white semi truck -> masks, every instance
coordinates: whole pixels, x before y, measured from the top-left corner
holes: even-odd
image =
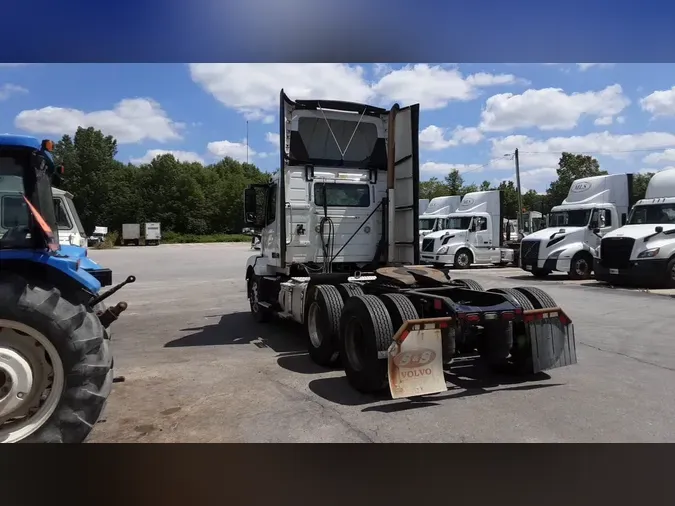
[[[638,201],[631,211],[626,225],[606,234],[603,238],[594,262],[595,276],[597,280],[617,285],[626,284],[644,287],[662,287],[675,288],[675,168],[656,173],[649,182],[644,199]]]
[[[430,202],[430,199],[419,199],[419,214],[422,216],[428,207]]]
[[[551,209],[548,228],[532,233],[521,241],[520,262],[521,268],[537,277],[544,277],[554,271],[565,272],[572,279],[590,279],[593,269],[593,260],[602,237],[626,223],[630,205],[632,190],[632,174],[613,174],[579,179],[572,184],[567,197],[562,204]]]
[[[422,238],[431,232],[443,226],[442,219],[445,218],[457,209],[461,201],[462,196],[443,196],[436,197],[430,201],[424,212],[419,215],[419,225],[420,247]]]
[[[279,318],[292,320],[305,326],[309,356],[314,362],[326,366],[342,361],[349,383],[360,392],[377,392],[388,386],[394,399],[447,391],[443,369],[458,353],[477,353],[489,364],[529,373],[576,363],[573,329],[568,316],[544,293],[534,288],[485,290],[473,280],[450,280],[443,271],[419,265],[419,155],[418,151],[419,105],[388,110],[369,105],[327,100],[291,100],[280,91],[280,168],[270,183],[251,185],[245,192],[245,222],[261,232],[261,251],[249,258],[244,271],[252,316],[260,323]],[[537,329],[545,325],[546,335]]]
[[[73,195],[66,191],[53,187],[52,191],[59,243],[63,245],[69,245],[87,248],[87,241],[85,232],[73,201]],[[26,211],[26,204],[22,194],[22,188],[13,189],[7,183],[0,194],[0,237],[11,228],[24,225],[28,215]]]
[[[504,227],[507,220],[502,219],[503,195],[500,190],[469,192],[462,199],[458,208],[445,219],[442,229],[431,233],[424,237],[422,245],[421,260],[439,267],[450,265],[457,269],[465,269],[473,265],[507,264],[513,261],[514,251],[503,246],[504,240]]]

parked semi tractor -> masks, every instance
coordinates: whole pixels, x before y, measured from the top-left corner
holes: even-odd
[[[419,199],[419,214],[420,216],[424,214],[424,213],[428,207],[430,202],[430,199]]]
[[[4,198],[9,191],[18,192],[26,206],[14,206],[12,224],[0,234],[0,442],[76,443],[84,441],[99,419],[111,390],[113,378],[113,363],[108,328],[128,306],[124,301],[108,309],[103,301],[127,283],[136,281],[133,276],[103,294],[101,287],[112,284],[112,272],[100,266],[87,257],[85,248],[72,245],[60,245],[56,236],[57,218],[56,200],[51,185],[58,182],[63,170],[52,158],[53,142],[24,136],[0,135],[0,191]]]
[[[87,244],[86,235],[73,201],[73,195],[57,188],[52,188],[53,201],[59,244],[76,246],[86,248]],[[0,235],[15,227],[28,225],[27,204],[19,187],[20,183],[17,179],[6,176],[0,184]]]
[[[422,241],[421,261],[440,267],[450,265],[457,269],[465,269],[473,265],[506,264],[513,261],[514,250],[504,247],[504,221],[502,217],[503,195],[500,190],[492,190],[469,193],[465,195],[456,211],[444,219],[443,229],[428,234]]]
[[[461,201],[462,196],[443,196],[432,199],[424,212],[419,215],[419,226],[420,246],[421,248],[421,239],[429,233],[443,226],[442,219],[445,218],[457,209]]]
[[[646,287],[664,287],[675,288],[675,168],[656,173],[649,182],[644,199],[638,201],[631,211],[626,225],[608,233],[603,237],[594,265],[596,279],[617,285],[628,284]]]
[[[614,174],[578,179],[572,184],[567,197],[561,205],[553,207],[549,215],[549,227],[529,235],[521,241],[520,256],[521,268],[537,277],[544,277],[554,271],[565,272],[572,279],[587,279],[591,277],[596,250],[603,236],[626,223],[632,192],[632,174]]]
[[[290,100],[282,91],[280,97],[280,169],[269,184],[251,185],[245,192],[245,222],[262,230],[261,252],[248,259],[245,278],[252,316],[260,323],[278,318],[293,320],[306,328],[309,355],[314,362],[326,366],[342,361],[349,383],[360,392],[376,392],[388,386],[394,398],[417,396],[447,390],[442,367],[458,353],[477,353],[492,366],[511,366],[516,370],[535,371],[575,363],[573,329],[568,317],[547,294],[533,288],[485,290],[473,280],[450,280],[442,271],[418,265],[419,106],[381,108],[368,105],[326,100]]]

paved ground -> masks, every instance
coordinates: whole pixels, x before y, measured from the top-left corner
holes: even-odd
[[[453,368],[448,392],[423,402],[397,401],[360,395],[351,390],[340,370],[325,370],[312,364],[305,353],[305,343],[294,324],[257,325],[249,317],[243,279],[245,260],[252,252],[244,245],[213,244],[146,247],[90,252],[91,257],[114,270],[116,283],[132,273],[139,279],[111,298],[113,302],[126,299],[131,307],[112,328],[117,374],[126,376],[126,382],[115,384],[106,412],[90,438],[90,442],[627,442],[674,442],[675,434],[675,302],[671,297],[591,286],[562,280],[536,281],[518,269],[477,269],[469,275],[487,287],[543,286],[573,318],[577,334],[579,365],[553,371],[537,380],[519,384],[511,377],[495,377],[471,366]]]

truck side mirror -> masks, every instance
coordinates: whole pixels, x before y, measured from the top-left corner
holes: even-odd
[[[663,231],[663,227],[661,226],[656,226],[655,228],[655,232],[658,233],[662,233]]]
[[[594,234],[598,235],[600,233],[601,229],[599,228],[594,228],[593,231]]]
[[[245,220],[246,224],[256,224],[258,220],[257,219],[257,210],[256,193],[257,193],[255,188],[246,188],[244,194]]]

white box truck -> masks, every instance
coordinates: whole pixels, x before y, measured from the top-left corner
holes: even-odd
[[[159,245],[161,238],[161,232],[160,223],[156,222],[150,222],[144,224],[144,231],[145,245]]]
[[[675,288],[675,168],[656,173],[649,182],[644,199],[638,201],[631,211],[626,225],[608,233],[603,237],[594,262],[595,276],[598,280],[618,285],[629,284],[645,287],[662,287]]]
[[[141,229],[140,224],[127,224],[122,225],[122,244],[126,246],[132,244],[136,245],[136,246],[140,245]]]
[[[558,206],[553,207],[549,215],[549,227],[529,235],[521,241],[520,258],[521,268],[537,277],[545,277],[553,271],[566,272],[571,279],[587,279],[591,277],[596,250],[600,243],[601,237],[625,224],[630,205],[632,189],[632,174],[613,174],[579,179],[571,185],[567,198]]]
[[[504,220],[502,219],[503,195],[500,190],[467,193],[462,199],[456,211],[443,219],[443,228],[428,234],[422,241],[421,261],[441,267],[449,264],[458,269],[464,269],[474,265],[506,264],[513,261],[514,253],[512,249],[504,247]]]

